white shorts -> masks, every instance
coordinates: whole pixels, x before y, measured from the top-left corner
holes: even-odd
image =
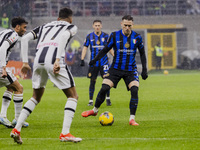
[[[2,73],[0,70],[0,88],[6,86],[10,85],[11,84],[16,80],[18,79],[14,76],[14,75],[10,70],[6,68],[7,76],[6,78],[1,77]]]
[[[67,67],[68,66],[61,66],[59,73],[60,74],[54,74],[53,69],[53,65],[51,64],[34,64],[33,69],[32,81],[32,85],[33,89],[45,88],[48,78],[60,89],[65,89],[70,88],[75,86],[74,80],[71,73]]]

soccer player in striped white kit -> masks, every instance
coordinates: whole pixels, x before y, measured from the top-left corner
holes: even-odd
[[[3,95],[2,102],[0,117],[0,123],[8,128],[13,128],[17,121],[21,111],[23,103],[23,86],[19,83],[17,79],[13,74],[6,66],[12,49],[20,37],[23,36],[26,31],[26,28],[28,23],[24,18],[18,17],[16,17],[11,20],[11,24],[13,28],[14,29],[6,29],[0,32],[0,88],[5,86],[6,90]],[[10,104],[12,97],[13,97],[14,104],[15,108],[15,117],[12,122],[12,124],[7,118],[7,110]],[[24,122],[23,127],[27,127],[30,125],[26,122]]]
[[[57,20],[43,25],[36,28],[22,38],[22,55],[23,60],[22,73],[26,74],[30,67],[28,64],[28,56],[27,52],[29,40],[37,39],[36,54],[34,61],[32,80],[33,95],[25,104],[22,110],[17,123],[15,127],[11,132],[11,136],[17,144],[22,144],[22,140],[20,136],[21,128],[23,123],[31,113],[35,107],[40,101],[44,92],[45,88],[48,78],[60,89],[63,91],[67,98],[64,113],[64,118],[62,131],[60,135],[60,141],[64,141],[79,142],[83,139],[77,138],[70,134],[70,128],[74,115],[77,106],[78,96],[76,91],[75,86],[74,80],[71,73],[68,68],[64,63],[65,49],[69,41],[77,32],[77,27],[71,24],[72,22],[72,10],[68,8],[62,8],[59,12],[59,16]]]

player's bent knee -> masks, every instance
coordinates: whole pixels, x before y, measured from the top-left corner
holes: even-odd
[[[102,87],[100,91],[102,93],[106,93],[110,90],[110,86],[106,84],[102,84]]]
[[[130,89],[132,97],[133,96],[138,95],[138,87],[137,86],[132,86]]]

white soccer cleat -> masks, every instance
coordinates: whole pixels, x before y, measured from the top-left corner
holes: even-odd
[[[16,141],[17,143],[18,144],[22,144],[23,142],[21,138],[20,133],[17,129],[14,128],[11,132],[10,134],[11,138],[13,138],[15,143]]]
[[[28,122],[24,122],[22,126],[23,127],[27,128],[29,125],[29,123]],[[13,119],[12,124],[14,128],[17,123],[16,119]]]
[[[81,138],[77,138],[72,135],[69,133],[65,135],[61,133],[59,139],[60,137],[60,141],[65,142],[76,142],[74,143],[79,142],[83,140]]]
[[[5,117],[0,117],[0,123],[7,127],[8,128],[13,128],[13,126],[9,120]]]

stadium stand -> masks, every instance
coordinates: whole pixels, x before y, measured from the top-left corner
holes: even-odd
[[[23,0],[1,0],[0,7],[0,15],[2,15],[5,11],[9,17],[17,16],[32,17],[51,17],[57,15],[58,11],[61,7],[68,7],[73,8],[75,16],[123,16],[124,14],[128,14],[144,16],[155,15],[185,15],[200,14],[200,0],[83,0],[75,0],[77,1],[71,0],[50,0],[52,1],[46,0],[29,0],[25,4]]]

